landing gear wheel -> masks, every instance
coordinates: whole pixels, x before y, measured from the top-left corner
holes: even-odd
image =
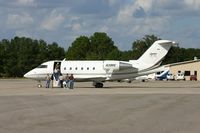
[[[41,81],[38,81],[37,87],[40,88],[42,87]]]
[[[40,88],[43,86],[40,84],[38,84],[37,87]]]
[[[93,86],[95,86],[95,88],[103,88],[103,83],[97,83]]]

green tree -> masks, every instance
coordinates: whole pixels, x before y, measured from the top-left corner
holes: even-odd
[[[7,55],[6,50],[7,46],[6,48],[7,44],[9,44],[9,40],[3,39],[4,40],[0,41],[0,77],[4,76],[5,70],[5,66]]]
[[[17,65],[16,56],[14,55],[18,54],[15,52],[17,52],[16,47],[15,45],[11,44],[11,42],[8,42],[6,45],[6,49],[5,51],[6,55],[5,59],[6,58],[4,63],[5,63],[4,69],[5,73],[4,76],[9,76],[7,77],[11,76],[14,76],[14,71],[16,71],[16,63]]]
[[[3,65],[4,51],[4,47],[1,41],[0,43],[0,77],[2,77],[2,75],[4,72]]]
[[[133,54],[133,58],[136,59],[138,59],[150,46],[156,41],[161,39],[159,38],[154,35],[145,35],[145,37],[140,40],[137,40],[133,42],[132,46]]]
[[[126,51],[122,51],[121,53],[121,55],[119,59],[119,60],[128,61],[134,59],[133,52],[130,50]]]
[[[87,58],[87,54],[91,51],[90,41],[88,37],[84,36],[81,36],[77,38],[76,39],[68,49],[68,51],[66,53],[66,59],[75,60],[85,60]]]
[[[95,56],[95,58],[100,60],[107,59],[108,54],[112,51],[114,51],[112,50],[116,51],[118,50],[111,38],[109,36],[108,37],[106,33],[97,32],[95,33],[90,37],[91,47],[91,53],[87,56],[94,58]],[[111,58],[110,55],[109,58]]]
[[[81,36],[77,38],[76,39],[68,49],[66,53],[66,57],[67,59],[80,60],[96,60],[111,59],[115,59],[119,58],[120,54],[121,54],[117,47],[113,45],[115,44],[114,43],[110,37],[108,37],[106,33],[104,33],[96,32],[89,38],[85,36]]]
[[[10,41],[5,39],[0,42],[0,56],[1,58],[0,63],[4,64],[0,66],[0,76],[9,77],[21,77],[28,71],[32,69],[45,61],[59,59],[63,59],[64,57],[65,52],[63,48],[59,47],[57,43],[49,44],[48,46],[45,41],[41,40],[33,40],[29,38],[21,37],[16,37]]]
[[[109,60],[120,60],[121,56],[122,56],[122,52],[120,51],[116,48],[114,49],[107,54],[106,59]]]
[[[57,43],[56,42],[52,42],[54,43],[47,45],[47,56],[48,60],[53,60],[57,59],[61,60],[64,59],[65,55],[65,50],[63,48],[59,47]]]
[[[125,60],[136,59],[142,55],[156,40],[159,40],[159,38],[153,35],[147,35],[140,40],[136,40],[132,45],[132,50],[124,51],[120,51],[114,44],[114,43],[110,37],[108,37],[106,33],[102,33],[96,32],[91,37],[81,36],[76,39],[69,48],[66,52],[66,56],[64,52],[66,51],[55,42],[51,44],[47,44],[44,40],[33,40],[30,38],[20,37],[16,37],[10,40],[4,39],[0,41],[0,77],[20,77],[24,75],[28,71],[34,68],[40,64],[46,61],[51,60],[64,59],[64,55],[67,59],[80,60],[90,59],[99,60],[107,60],[105,59],[114,60]],[[200,49],[188,48],[172,47],[162,64],[166,64],[191,60],[195,57],[200,58]]]

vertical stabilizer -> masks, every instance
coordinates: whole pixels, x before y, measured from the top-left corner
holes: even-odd
[[[155,41],[149,49],[137,60],[138,65],[139,63],[140,68],[147,68],[154,67],[154,66],[159,64],[166,55],[171,47],[171,46],[175,44],[175,42],[167,40],[157,40],[159,41]]]

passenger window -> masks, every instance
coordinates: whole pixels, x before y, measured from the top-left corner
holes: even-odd
[[[83,67],[81,67],[81,70],[83,70]]]
[[[36,68],[47,68],[47,65],[40,65]]]
[[[66,70],[66,67],[64,67],[64,70]]]
[[[87,67],[87,70],[89,70],[89,67]]]
[[[93,67],[93,70],[95,70],[95,67]]]
[[[72,70],[72,67],[70,67],[70,70]]]
[[[75,70],[79,69],[77,68],[76,66]]]

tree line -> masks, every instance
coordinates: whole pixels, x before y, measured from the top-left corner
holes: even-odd
[[[21,77],[28,71],[37,66],[43,62],[50,60],[59,59],[63,59],[65,56],[65,51],[63,48],[59,47],[57,43],[48,44],[43,40],[34,40],[29,38],[21,37],[14,37],[16,38],[10,40],[4,39],[0,42],[0,76],[3,77]]]
[[[126,61],[134,59],[138,59],[156,40],[162,39],[153,35],[147,35],[140,39],[132,42],[132,50],[123,51],[119,50],[117,46],[115,45],[113,40],[105,33],[99,32],[95,32],[91,37],[85,36],[81,36],[75,39],[72,43],[70,47],[66,50],[59,45],[55,42],[49,44],[43,40],[34,40],[30,38],[22,37],[15,37],[11,40],[5,39],[0,40],[0,77],[22,77],[25,73],[34,68],[40,64],[46,61],[53,60],[62,60],[65,58],[68,60],[122,60]],[[191,60],[195,57],[200,58],[200,49],[188,48],[189,49],[178,47],[172,47],[165,59],[164,58],[163,64],[173,63],[182,61]]]

